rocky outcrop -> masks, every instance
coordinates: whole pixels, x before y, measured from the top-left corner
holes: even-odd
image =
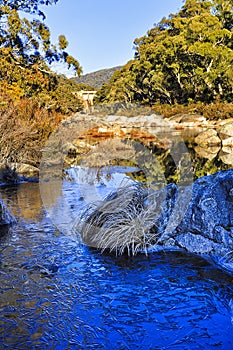
[[[99,225],[96,225],[96,215],[89,211],[85,219],[89,226],[85,225],[85,234],[88,235],[87,230],[94,228],[95,235],[99,240],[99,244],[97,248],[115,250],[116,252],[123,252],[122,247],[118,245],[120,236],[122,242],[127,242],[127,251],[130,252],[130,246],[133,253],[140,248],[145,251],[151,250],[178,249],[210,257],[223,267],[233,271],[233,169],[200,178],[191,185],[184,187],[178,187],[173,184],[169,184],[159,191],[154,193],[147,193],[148,190],[144,190],[148,200],[144,201],[145,196],[142,196],[141,192],[135,191],[133,197],[136,204],[137,202],[137,210],[132,210],[132,205],[126,205],[124,209],[126,217],[126,222],[119,217],[117,212],[112,213],[108,210],[107,215],[104,214],[105,203],[97,209],[103,219]],[[112,206],[123,208],[126,198],[127,187],[121,194],[115,193],[114,203],[108,198],[107,203],[108,209]],[[137,200],[135,200],[136,193],[140,193]],[[82,230],[80,232],[82,236]]]
[[[190,252],[194,252],[204,254],[206,253],[214,255],[233,257],[233,169],[227,171],[218,173],[198,179],[193,185],[191,199],[186,212],[182,220],[174,231],[168,233],[164,240],[159,241],[166,246],[166,241],[168,237],[174,239],[174,245],[185,249]],[[174,195],[172,200],[175,203]]]
[[[230,170],[201,178],[194,182],[191,190],[192,194],[185,215],[175,229],[168,232],[164,235],[161,231],[161,237],[158,244],[167,248],[171,247],[185,250],[189,252],[210,256],[223,267],[233,271],[233,169]],[[167,222],[172,213],[170,206],[165,206],[160,221],[160,227],[164,228],[161,223]],[[175,209],[178,188],[173,187],[173,193],[169,190],[170,195],[169,199]],[[184,190],[183,201],[188,197]],[[182,203],[182,194],[180,200]]]

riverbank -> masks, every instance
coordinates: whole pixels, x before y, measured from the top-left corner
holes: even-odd
[[[62,125],[67,137],[66,143],[63,136],[61,154],[65,167],[77,162],[82,154],[86,153],[98,143],[114,138],[130,140],[134,140],[141,143],[150,149],[169,147],[169,136],[166,138],[160,137],[163,128],[166,127],[177,132],[185,143],[193,148],[200,158],[211,160],[218,155],[223,163],[227,165],[233,165],[232,149],[233,145],[233,108],[231,104],[217,103],[208,105],[200,104],[195,104],[187,106],[178,105],[171,106],[157,105],[152,108],[143,106],[118,103],[107,105],[96,105],[87,113],[80,112],[68,117],[50,114],[46,111],[37,109],[34,103],[26,105],[22,101],[18,107],[11,105],[1,111],[2,126],[0,132],[2,136],[0,145],[2,150],[2,169],[6,163],[12,168],[16,170],[21,176],[38,177],[43,148],[58,127]],[[77,136],[75,140],[73,130],[67,130],[66,126],[75,128]],[[158,143],[158,136],[163,140]]]

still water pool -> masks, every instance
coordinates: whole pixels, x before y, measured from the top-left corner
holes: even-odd
[[[1,195],[17,218],[17,224],[6,230],[1,229],[0,236],[1,259],[0,266],[0,349],[147,349],[233,349],[233,276],[227,274],[202,258],[180,252],[152,253],[148,256],[140,255],[133,258],[103,254],[93,249],[83,246],[78,240],[55,227],[43,208],[40,195],[39,185],[35,183],[29,183],[9,188],[1,188]],[[72,181],[64,181],[61,191],[66,198],[72,196],[74,185]]]

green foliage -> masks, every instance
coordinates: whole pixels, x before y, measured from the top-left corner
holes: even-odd
[[[58,47],[52,44],[50,40],[50,33],[49,29],[44,22],[45,15],[40,11],[39,7],[44,4],[49,5],[57,2],[57,0],[45,1],[34,0],[28,1],[5,0],[0,3],[0,84],[1,91],[0,100],[0,105],[12,101],[17,101],[23,97],[36,100],[40,107],[66,114],[77,111],[82,107],[82,103],[77,99],[73,93],[79,89],[75,82],[54,73],[50,70],[48,64],[57,61],[64,61],[69,67],[74,68],[78,75],[81,73],[81,68],[78,62],[65,51],[68,43],[64,35],[59,36]],[[32,20],[22,17],[22,13],[30,13],[35,15]]]
[[[100,103],[111,103],[116,101],[121,102],[133,102],[134,97],[134,93],[133,89],[136,89],[134,77],[131,71],[131,67],[134,62],[130,61],[124,66],[114,72],[110,79],[109,83],[104,83],[100,89],[97,94],[96,101]]]
[[[45,16],[43,12],[39,9],[40,5],[46,4],[47,5],[58,2],[55,0],[46,0],[48,1],[36,0],[21,1],[13,0],[3,0],[0,4],[0,49],[1,51],[7,48],[10,59],[15,65],[19,65],[22,69],[26,67],[31,67],[38,64],[38,69],[45,69],[45,62],[51,63],[57,61],[63,61],[73,68],[79,75],[81,72],[81,68],[77,60],[76,60],[63,50],[67,48],[68,43],[64,35],[60,35],[58,47],[52,44],[50,38],[50,33],[49,29],[44,22]],[[21,16],[22,13],[33,13],[35,17],[34,19],[30,20]]]
[[[128,102],[135,101],[152,105],[157,102],[172,104],[176,103],[185,104],[191,101],[196,102],[200,101],[208,103],[217,99],[230,102],[233,100],[233,12],[232,1],[226,0],[214,0],[210,1],[200,0],[186,0],[181,10],[176,14],[163,19],[144,36],[135,40],[135,59],[126,64],[122,69],[114,74],[109,85],[103,87],[99,93],[99,102],[123,101]]]
[[[57,47],[51,43],[49,29],[44,22],[45,16],[40,10],[40,5],[49,5],[57,2],[57,0],[1,0],[0,5],[0,138],[1,162],[24,163],[38,167],[41,155],[41,149],[49,136],[61,122],[63,115],[75,112],[81,108],[82,104],[75,95],[76,91],[80,89],[74,80],[68,79],[64,76],[56,74],[50,70],[49,64],[58,61],[63,61],[80,75],[81,68],[78,62],[65,51],[68,43],[64,35],[60,35]],[[23,17],[23,14],[34,14],[32,21]]]

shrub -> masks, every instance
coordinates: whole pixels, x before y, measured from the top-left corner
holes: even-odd
[[[25,99],[25,98],[15,102],[9,101],[0,107],[0,138],[1,160],[4,163],[26,163],[38,167],[41,156],[41,150],[45,142],[51,133],[59,124],[63,117],[62,115],[55,112],[50,112],[42,108],[39,108],[37,103],[31,99]]]
[[[153,110],[157,113],[162,114],[163,116],[168,118],[177,114],[201,114],[209,120],[215,120],[233,118],[233,103],[228,103],[217,101],[209,104],[199,103],[191,103],[187,105],[173,104],[175,105],[157,104],[153,106]]]

